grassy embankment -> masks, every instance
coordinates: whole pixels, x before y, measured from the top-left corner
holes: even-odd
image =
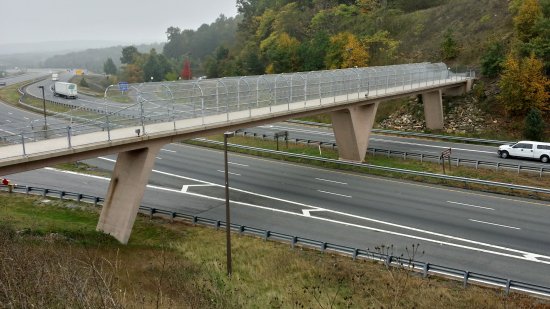
[[[497,308],[550,306],[548,302],[516,294],[507,297],[500,291],[474,286],[463,288],[461,283],[435,278],[422,279],[417,275],[404,269],[389,269],[378,263],[367,261],[353,261],[349,258],[303,249],[290,249],[287,244],[267,242],[251,237],[233,235],[233,277],[227,278],[225,266],[225,233],[221,231],[158,219],[151,220],[138,216],[129,244],[123,247],[110,237],[95,231],[99,210],[86,204],[3,193],[0,193],[0,284],[0,303],[15,308],[25,307],[140,308],[349,308],[387,307],[394,308]]]

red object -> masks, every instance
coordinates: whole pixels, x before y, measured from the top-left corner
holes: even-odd
[[[185,80],[190,80],[192,77],[192,71],[191,73],[190,63],[188,59],[187,58],[184,62],[182,70],[180,74],[180,77]]]
[[[9,184],[9,180],[4,178],[2,180],[2,184],[4,185],[8,185]]]

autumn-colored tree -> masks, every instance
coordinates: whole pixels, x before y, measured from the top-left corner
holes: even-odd
[[[123,67],[122,72],[121,80],[127,81],[129,83],[138,83],[143,82],[143,71],[141,67],[139,65],[135,64],[128,64]]]
[[[190,66],[190,62],[188,58],[184,62],[180,76],[183,80],[189,80],[192,78],[192,74]]]
[[[507,111],[516,115],[525,115],[527,111],[533,108],[543,111],[550,110],[549,102],[550,96],[547,90],[550,85],[550,81],[543,73],[543,63],[532,55],[532,56],[518,60],[514,54],[509,54],[505,62],[499,85],[502,90],[498,96],[499,101],[502,102]]]
[[[365,43],[358,39],[354,34],[347,32],[343,32],[335,35],[330,38],[330,45],[325,60],[326,66],[331,69],[358,67],[367,67],[369,58],[368,48]]]
[[[522,4],[519,6],[518,11],[514,19],[514,25],[516,30],[516,34],[519,40],[525,42],[532,38],[535,34],[535,27],[538,22],[543,16],[542,9],[538,0],[524,0]]]

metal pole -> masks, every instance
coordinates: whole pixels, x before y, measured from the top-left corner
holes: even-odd
[[[231,226],[230,219],[230,214],[229,191],[229,187],[228,166],[228,162],[227,141],[228,137],[234,136],[234,132],[224,132],[224,156],[225,178],[225,191],[226,213],[226,245],[227,267],[227,275],[230,277],[232,273],[231,245],[231,241],[230,226]]]
[[[47,128],[46,108],[46,107],[44,86],[40,86],[38,87],[42,90],[43,100],[43,107],[44,125],[44,130],[48,129]]]

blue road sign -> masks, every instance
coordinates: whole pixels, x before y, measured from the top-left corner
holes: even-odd
[[[119,90],[125,92],[123,91],[128,91],[128,83],[126,82],[120,82],[118,83],[119,89]]]

